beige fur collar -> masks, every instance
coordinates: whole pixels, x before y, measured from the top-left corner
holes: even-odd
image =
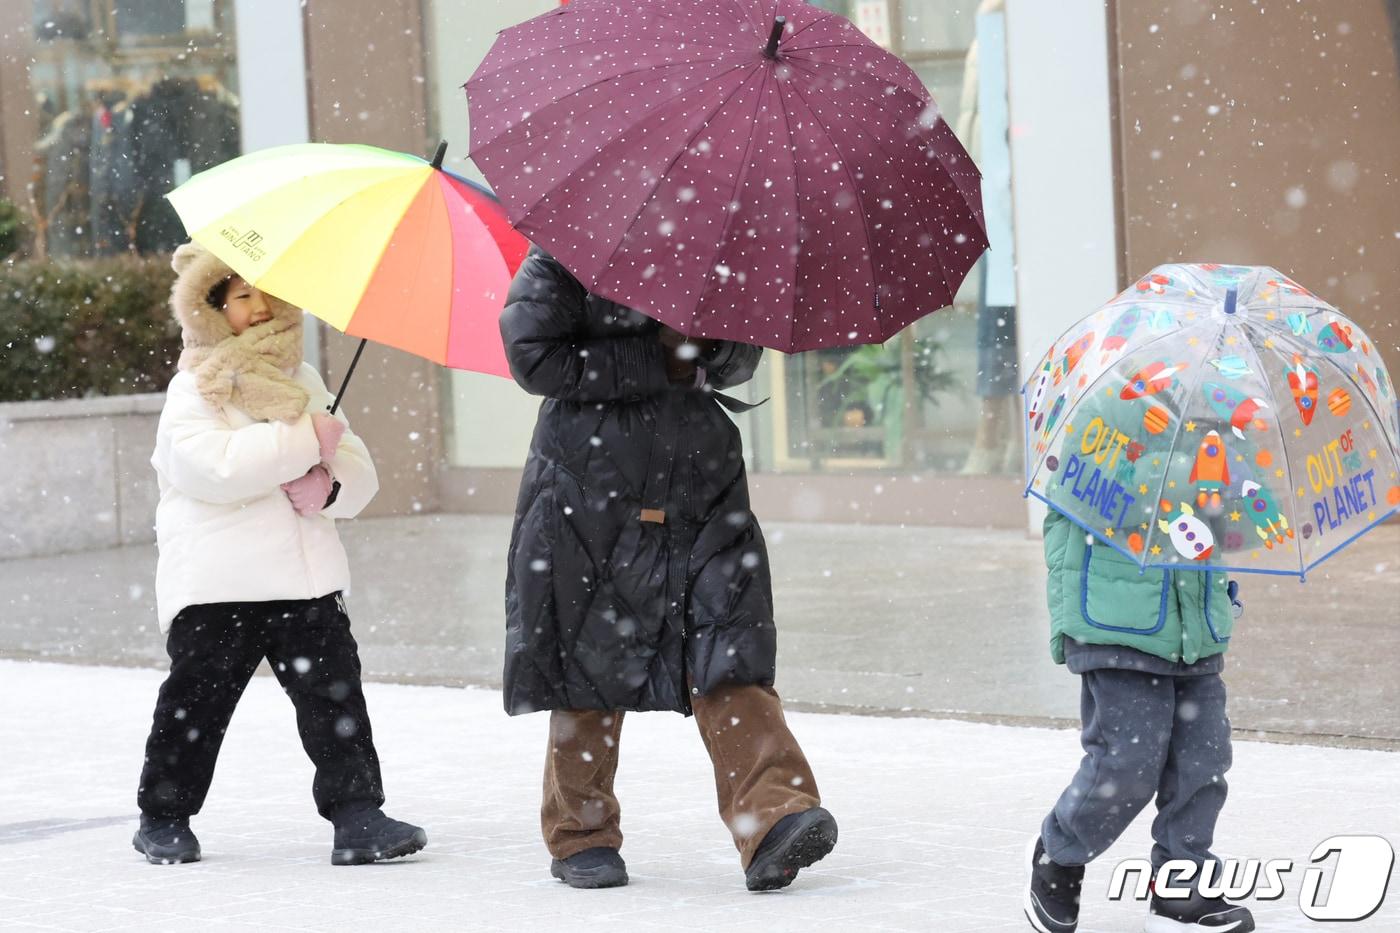
[[[309,398],[305,389],[288,374],[302,363],[302,311],[268,294],[274,318],[235,337],[222,311],[208,304],[208,293],[234,271],[198,243],[187,243],[178,248],[171,260],[177,276],[171,295],[171,307],[182,328],[184,348],[178,364],[180,370],[192,370],[201,396],[214,407],[230,405],[259,420],[296,421],[304,411]]]

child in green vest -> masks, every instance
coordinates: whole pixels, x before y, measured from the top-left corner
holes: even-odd
[[[1143,570],[1126,554],[1172,546],[1210,566],[1234,526],[1222,507],[1219,465],[1239,451],[1227,452],[1215,424],[1188,424],[1155,440],[1158,446],[1102,444],[1097,436],[1140,435],[1146,403],[1128,404],[1115,397],[1109,404],[1081,406],[1067,427],[1064,450],[1121,485],[1123,508],[1096,536],[1066,516],[1052,510],[1043,524],[1053,659],[1081,677],[1082,759],[1079,769],[1046,818],[1026,853],[1030,876],[1024,907],[1032,926],[1043,933],[1073,933],[1077,926],[1084,865],[1107,850],[1155,796],[1153,869],[1173,859],[1204,865],[1217,862],[1210,850],[1215,824],[1226,798],[1225,773],[1231,765],[1231,736],[1221,671],[1238,603],[1224,573],[1203,569]],[[1167,899],[1152,893],[1147,933],[1196,930],[1243,932],[1255,929],[1250,911],[1219,898],[1204,897],[1194,886],[1188,899]],[[1202,463],[1217,465],[1214,475],[1203,481]],[[1149,533],[1160,519],[1171,536]],[[1051,482],[1072,482],[1068,468]],[[1158,550],[1146,563],[1166,559]]]

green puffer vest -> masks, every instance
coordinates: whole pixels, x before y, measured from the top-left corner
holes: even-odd
[[[1093,542],[1083,529],[1053,510],[1044,522],[1044,548],[1048,572],[1047,590],[1051,627],[1051,654],[1056,663],[1064,663],[1064,635],[1086,644],[1125,646],[1175,662],[1190,663],[1226,651],[1234,621],[1226,574],[1220,572],[1140,570],[1131,560],[1104,544]]]

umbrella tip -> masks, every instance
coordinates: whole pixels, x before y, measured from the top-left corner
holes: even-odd
[[[441,141],[438,146],[434,157],[431,164],[434,169],[441,169],[442,165],[448,145],[447,141]]]
[[[1234,315],[1237,310],[1237,289],[1232,287],[1227,290],[1225,300],[1224,310],[1227,315]]]
[[[786,24],[786,18],[783,16],[776,16],[765,50],[765,55],[772,59],[776,59],[778,46]]]

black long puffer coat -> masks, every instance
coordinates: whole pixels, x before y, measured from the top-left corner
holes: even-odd
[[[726,683],[772,685],[776,640],[767,552],[760,529],[750,507],[739,432],[711,391],[751,379],[762,352],[758,347],[721,341],[700,361],[710,374],[705,390],[670,385],[657,321],[589,292],[557,261],[535,247],[514,279],[500,323],[513,376],[527,391],[544,397],[520,491],[508,562],[504,705],[510,714],[557,708],[690,711],[690,691],[703,695]]]

